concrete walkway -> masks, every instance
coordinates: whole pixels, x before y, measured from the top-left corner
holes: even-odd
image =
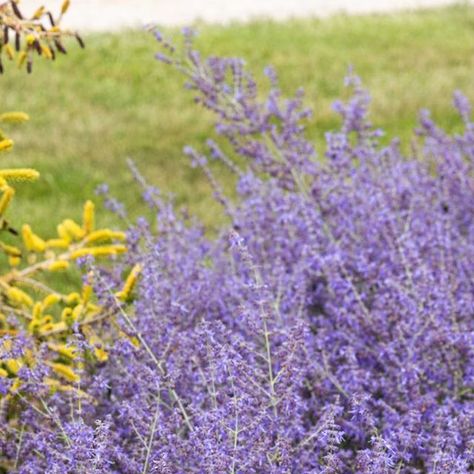
[[[149,23],[171,26],[187,25],[199,19],[208,22],[227,23],[233,21],[245,21],[256,18],[269,18],[280,20],[295,17],[306,17],[311,16],[324,17],[343,12],[353,14],[394,11],[404,9],[425,8],[457,3],[452,0],[72,0],[72,5],[64,21],[64,26],[81,30],[114,30],[126,27],[134,27]],[[25,13],[31,12],[42,3],[54,12],[58,11],[63,0],[22,0],[21,5]],[[471,4],[474,0],[468,0]]]

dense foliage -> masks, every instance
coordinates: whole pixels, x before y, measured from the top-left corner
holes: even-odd
[[[141,219],[129,230],[126,266],[143,269],[133,310],[125,308],[113,291],[123,269],[101,270],[87,261],[103,306],[120,312],[107,329],[114,343],[105,362],[86,365],[75,391],[51,393],[39,369],[24,370],[16,401],[22,408],[13,424],[0,420],[4,435],[0,442],[7,471],[25,473],[355,473],[465,473],[474,471],[474,131],[468,102],[458,93],[454,100],[466,126],[461,135],[448,136],[423,112],[411,155],[403,156],[396,140],[386,146],[379,144],[380,131],[373,128],[367,118],[368,96],[354,75],[346,81],[354,93],[348,102],[334,104],[342,119],[341,130],[327,133],[326,158],[318,158],[304,135],[304,122],[310,112],[303,107],[301,92],[289,101],[280,97],[273,70],[266,71],[273,87],[264,101],[240,59],[200,58],[187,31],[183,58],[156,32],[163,49],[157,58],[182,70],[198,102],[216,114],[219,143],[208,141],[209,154],[235,173],[238,199],[229,199],[219,185],[204,154],[189,147],[185,151],[196,166],[203,167],[230,221],[216,237],[208,237],[199,223],[181,214],[131,166],[137,180],[144,188],[144,199],[156,214],[156,223]],[[106,203],[123,217],[125,210],[109,196]],[[15,350],[21,352],[29,343],[27,336]],[[32,393],[41,404],[29,402]]]

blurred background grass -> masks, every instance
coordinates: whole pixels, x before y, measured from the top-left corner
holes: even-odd
[[[71,43],[68,55],[51,64],[36,60],[31,77],[8,63],[6,74],[0,78],[2,94],[1,111],[22,110],[32,115],[30,123],[7,130],[17,143],[14,151],[2,157],[4,166],[33,166],[41,172],[42,178],[38,183],[21,186],[9,214],[13,226],[29,221],[38,232],[52,232],[59,220],[70,216],[79,218],[83,202],[90,197],[98,184],[106,182],[135,215],[140,213],[139,190],[134,187],[125,163],[127,157],[133,158],[149,181],[176,196],[177,204],[188,207],[208,224],[216,223],[219,211],[206,182],[199,171],[191,168],[181,151],[184,145],[191,144],[199,148],[212,133],[212,116],[193,104],[191,92],[183,90],[183,78],[170,68],[153,59],[157,46],[151,35],[137,30],[114,34],[96,34],[85,37],[87,47],[84,52]],[[322,150],[324,132],[338,126],[338,119],[331,109],[332,100],[345,95],[342,79],[351,64],[373,96],[372,122],[386,130],[388,138],[400,136],[407,148],[419,108],[429,108],[438,122],[449,130],[459,128],[459,120],[451,106],[452,91],[460,88],[470,99],[474,98],[474,12],[470,7],[460,5],[443,9],[382,16],[347,17],[341,16],[325,20],[297,20],[283,23],[259,22],[224,27],[200,25],[197,45],[206,53],[244,57],[250,69],[262,80],[265,65],[273,64],[279,75],[283,92],[288,95],[302,85],[306,90],[307,102],[316,111],[307,131]],[[114,219],[105,211],[101,211],[99,221],[110,224]]]

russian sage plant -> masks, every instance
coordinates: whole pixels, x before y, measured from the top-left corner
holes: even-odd
[[[464,132],[451,136],[436,126],[425,111],[421,113],[416,145],[407,157],[396,140],[385,146],[367,117],[369,98],[356,76],[350,75],[346,85],[354,90],[351,100],[334,104],[343,121],[339,130],[326,133],[326,157],[317,157],[313,146],[305,137],[305,121],[309,115],[300,93],[288,101],[281,97],[273,70],[266,71],[273,88],[264,99],[240,59],[204,58],[193,48],[190,32],[185,32],[185,52],[182,56],[156,32],[163,49],[157,58],[183,72],[197,101],[216,115],[216,140],[209,140],[207,152],[188,147],[185,152],[210,180],[230,222],[211,238],[197,221],[182,214],[132,166],[132,171],[144,190],[144,199],[157,216],[153,223],[141,218],[128,232],[127,266],[138,265],[143,269],[132,311],[121,303],[112,291],[122,270],[94,271],[96,288],[105,305],[120,312],[108,361],[83,376],[80,389],[87,395],[57,393],[47,398],[41,411],[26,408],[15,429],[8,430],[1,446],[14,472],[207,473],[249,474],[287,473],[466,473],[474,471],[474,131],[468,101],[457,92],[454,102],[464,122]],[[214,177],[210,160],[219,160],[235,174],[238,199],[230,199]],[[107,197],[110,206],[124,213],[116,202]]]

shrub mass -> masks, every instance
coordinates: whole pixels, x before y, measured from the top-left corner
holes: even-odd
[[[146,202],[156,214],[156,221],[139,220],[128,231],[128,253],[114,269],[101,269],[89,262],[102,307],[117,310],[117,320],[105,327],[110,345],[107,361],[87,365],[74,392],[52,391],[34,367],[20,372],[24,384],[11,394],[22,407],[13,424],[2,414],[0,447],[6,472],[26,473],[354,473],[465,473],[474,471],[474,135],[469,102],[458,92],[453,100],[466,125],[463,132],[452,137],[437,127],[423,110],[410,156],[403,156],[396,139],[385,147],[378,142],[381,133],[367,119],[369,96],[352,73],[346,81],[353,92],[350,100],[334,104],[343,121],[340,130],[326,133],[326,156],[319,158],[304,135],[304,120],[309,116],[300,91],[289,101],[281,97],[274,70],[265,70],[273,88],[264,99],[241,60],[202,56],[193,49],[191,32],[185,31],[184,55],[155,32],[162,49],[156,58],[181,70],[198,103],[215,113],[217,140],[208,140],[208,151],[185,148],[194,165],[203,168],[230,223],[210,238],[200,224],[177,210],[131,166]],[[143,269],[131,310],[111,289],[118,284],[124,266]],[[220,161],[235,174],[237,198],[228,198],[212,172],[211,159]],[[124,210],[109,196],[106,203],[123,216]],[[42,405],[28,401],[33,393]],[[128,296],[134,277],[125,284]]]

